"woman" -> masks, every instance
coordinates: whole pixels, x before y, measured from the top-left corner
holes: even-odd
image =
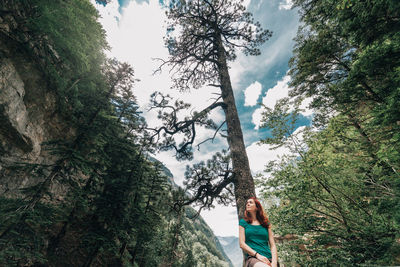
[[[244,218],[239,221],[239,236],[240,248],[245,252],[246,258],[246,267],[278,267],[277,251],[271,226],[259,201],[254,197],[247,200]]]

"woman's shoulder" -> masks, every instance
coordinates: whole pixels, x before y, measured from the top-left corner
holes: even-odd
[[[240,219],[239,221],[239,225],[243,227],[247,227],[248,223],[248,221],[247,223],[244,219]]]

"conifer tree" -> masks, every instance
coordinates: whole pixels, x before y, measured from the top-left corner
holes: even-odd
[[[166,65],[170,66],[174,75],[173,77],[174,87],[180,90],[187,90],[191,88],[199,88],[204,85],[214,86],[220,89],[220,96],[213,104],[183,121],[177,121],[175,115],[177,110],[185,108],[182,103],[177,103],[171,112],[171,116],[164,115],[166,125],[157,131],[157,135],[164,133],[168,136],[178,133],[182,133],[186,136],[184,142],[177,147],[172,138],[167,138],[164,145],[175,149],[180,157],[186,153],[190,158],[192,146],[196,133],[195,128],[200,125],[213,126],[207,120],[207,116],[213,109],[222,108],[225,114],[225,121],[227,128],[227,137],[233,168],[234,178],[227,176],[226,179],[233,179],[238,216],[243,216],[243,209],[247,198],[255,195],[254,184],[249,165],[229,74],[228,69],[228,62],[235,60],[236,54],[240,48],[246,55],[259,55],[260,51],[257,47],[266,41],[271,35],[270,31],[262,29],[259,23],[254,23],[252,15],[246,11],[241,1],[219,0],[214,1],[204,0],[195,0],[191,1],[179,1],[173,2],[166,13],[170,22],[169,36],[166,40],[170,53],[170,58],[162,63],[161,70]],[[229,182],[221,182],[208,190],[202,187],[203,192],[198,191],[204,197],[216,197]],[[153,106],[167,107],[167,103],[159,101]],[[173,36],[175,28],[179,29],[177,36]]]

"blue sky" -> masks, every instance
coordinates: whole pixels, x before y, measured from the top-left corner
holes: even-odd
[[[253,13],[255,20],[259,21],[263,27],[273,31],[273,36],[261,47],[262,55],[255,57],[247,57],[240,53],[236,61],[230,63],[230,74],[243,131],[251,169],[254,174],[262,171],[265,164],[270,160],[274,159],[287,152],[284,148],[272,150],[266,145],[260,146],[256,144],[259,140],[268,136],[269,130],[258,128],[261,109],[257,103],[261,102],[270,107],[280,98],[287,96],[289,76],[287,76],[288,62],[291,56],[295,37],[299,23],[299,18],[296,10],[290,9],[291,4],[290,0],[245,0],[248,10]],[[111,47],[110,56],[131,64],[135,70],[136,78],[140,79],[133,89],[145,117],[149,124],[159,125],[155,113],[147,112],[150,93],[158,90],[193,104],[193,110],[200,110],[210,104],[212,94],[216,89],[207,87],[184,93],[169,89],[171,84],[168,70],[153,76],[153,72],[159,64],[153,58],[168,58],[168,52],[164,46],[163,37],[166,32],[165,11],[158,0],[114,0],[106,6],[96,5],[102,17],[101,22],[107,33],[107,39]],[[185,165],[210,158],[213,153],[227,147],[225,139],[219,138],[214,142],[201,147],[200,151],[196,151],[194,161],[184,163],[176,161],[171,153],[167,152],[160,153],[156,157],[160,160],[171,170],[177,183],[182,185]],[[202,212],[203,217],[217,235],[223,236],[238,235],[236,207],[218,207],[213,210]],[[300,127],[309,124],[313,113],[307,109],[296,126]],[[198,143],[212,134],[210,130],[203,129],[198,131]],[[217,122],[223,122],[223,114],[221,110],[212,113],[212,118]]]

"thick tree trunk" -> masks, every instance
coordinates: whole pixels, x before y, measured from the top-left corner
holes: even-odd
[[[234,174],[235,175],[234,179],[235,195],[238,215],[239,219],[243,217],[246,200],[255,195],[255,191],[253,177],[252,177],[248,159],[244,143],[242,130],[236,106],[228,69],[225,50],[222,44],[221,36],[219,35],[216,39],[218,51],[219,75],[221,87],[222,98],[225,105],[224,109],[226,120],[228,135],[228,142],[231,154]]]

